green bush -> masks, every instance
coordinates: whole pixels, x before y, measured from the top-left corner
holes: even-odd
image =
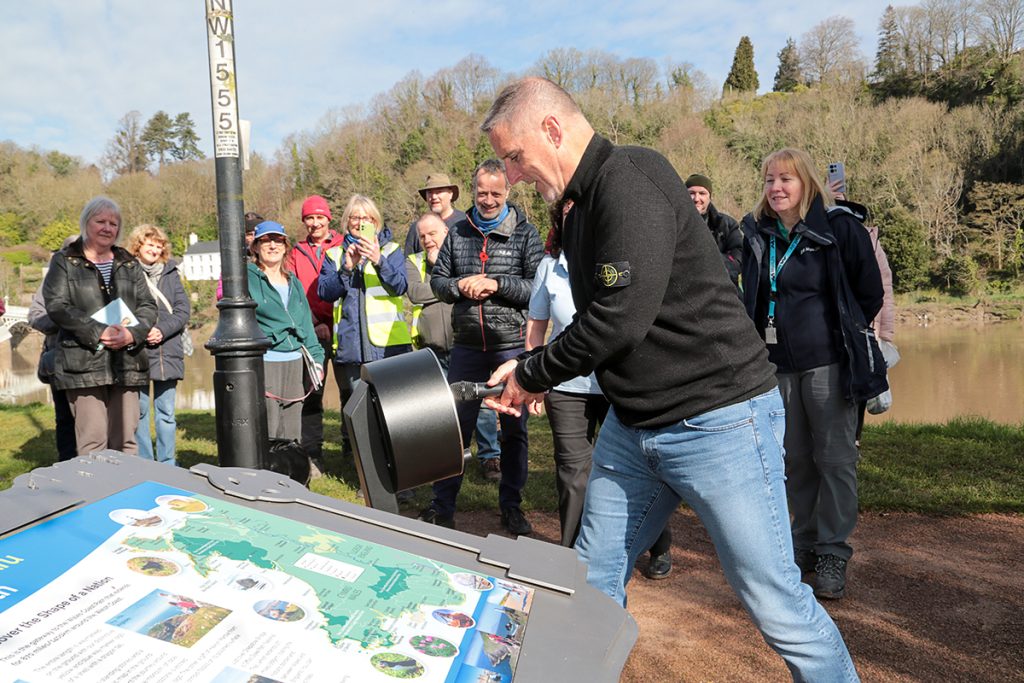
[[[913,291],[925,283],[929,266],[929,254],[924,227],[902,206],[896,206],[881,213],[878,221],[880,240],[888,258],[893,274],[894,291],[901,293]]]
[[[978,264],[971,255],[960,252],[947,257],[940,266],[939,273],[947,292],[954,295],[963,296],[976,292],[981,286]]]
[[[36,241],[40,246],[50,251],[55,251],[59,249],[66,238],[79,233],[79,227],[77,223],[65,217],[61,217],[52,222],[44,227]]]

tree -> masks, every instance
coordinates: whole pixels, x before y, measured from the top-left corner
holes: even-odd
[[[874,75],[877,80],[884,80],[894,77],[903,70],[901,56],[901,39],[899,26],[895,9],[890,4],[884,11],[879,23],[878,36],[878,45],[876,53]]]
[[[155,113],[148,121],[142,133],[142,141],[149,159],[157,161],[159,167],[162,168],[170,151],[174,147],[173,130],[174,123],[168,114],[161,110]]]
[[[802,82],[802,78],[798,52],[796,44],[792,38],[788,38],[786,44],[778,54],[779,64],[774,81],[773,90],[777,92],[791,92]]]
[[[79,226],[73,221],[66,217],[61,217],[44,227],[36,241],[42,247],[50,251],[55,251],[61,248],[63,241],[68,237],[76,234],[79,230]]]
[[[131,111],[119,120],[117,129],[113,138],[109,141],[101,163],[107,170],[119,175],[138,172],[146,169],[148,162],[144,143],[142,139],[141,116],[138,111]]]
[[[1020,43],[1024,33],[1024,0],[980,0],[977,4],[977,11],[983,27],[982,31],[986,45],[995,51],[1002,59],[1008,59]]]
[[[176,161],[200,160],[205,157],[197,145],[199,138],[195,131],[195,125],[188,112],[181,112],[175,118],[171,130],[171,136],[174,141],[169,153]]]
[[[742,36],[734,53],[733,62],[723,88],[725,92],[754,93],[759,86],[758,76],[754,64],[754,54],[752,44],[748,36]]]
[[[854,22],[847,17],[835,16],[821,22],[801,36],[799,50],[804,75],[809,83],[840,82],[854,79],[863,63],[863,57],[859,49]]]

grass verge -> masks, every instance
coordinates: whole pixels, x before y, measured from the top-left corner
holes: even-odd
[[[1024,426],[1001,425],[982,419],[957,419],[944,424],[886,424],[865,427],[860,468],[860,507],[866,511],[910,511],[930,514],[961,515],[993,512],[1024,514]],[[38,404],[27,406],[0,406],[0,489],[9,488],[15,476],[52,463],[55,458],[52,407]],[[530,418],[530,476],[524,495],[525,510],[556,511],[557,505],[551,437],[546,418]],[[337,412],[328,412],[325,417],[325,458],[329,475],[312,482],[313,491],[357,503],[358,480],[351,460],[343,460],[340,453],[340,420]],[[178,461],[184,468],[199,462],[216,463],[215,423],[210,412],[181,410],[178,415]],[[475,463],[468,467],[459,502],[460,510],[497,510],[497,486],[482,479]],[[430,500],[430,487],[420,487],[411,506],[425,506]]]

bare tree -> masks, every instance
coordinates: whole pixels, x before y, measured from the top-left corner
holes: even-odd
[[[121,175],[139,172],[145,170],[149,164],[143,139],[143,128],[141,120],[141,114],[137,111],[131,111],[119,120],[117,129],[114,136],[107,144],[105,153],[100,162],[106,170],[114,174]]]
[[[1024,0],[978,0],[977,9],[985,42],[990,47],[1002,58],[1007,59],[1014,52],[1024,36]]]
[[[810,82],[847,81],[854,77],[858,72],[863,73],[865,60],[860,50],[853,20],[847,17],[835,16],[824,20],[802,35],[799,44],[800,61],[806,79]]]

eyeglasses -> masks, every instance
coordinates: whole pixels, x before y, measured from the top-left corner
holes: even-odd
[[[260,243],[270,242],[282,244],[287,242],[287,238],[282,235],[268,235],[260,238]]]
[[[372,222],[373,219],[367,215],[356,216],[358,215],[350,215],[348,218],[349,222],[359,223],[365,221]]]

